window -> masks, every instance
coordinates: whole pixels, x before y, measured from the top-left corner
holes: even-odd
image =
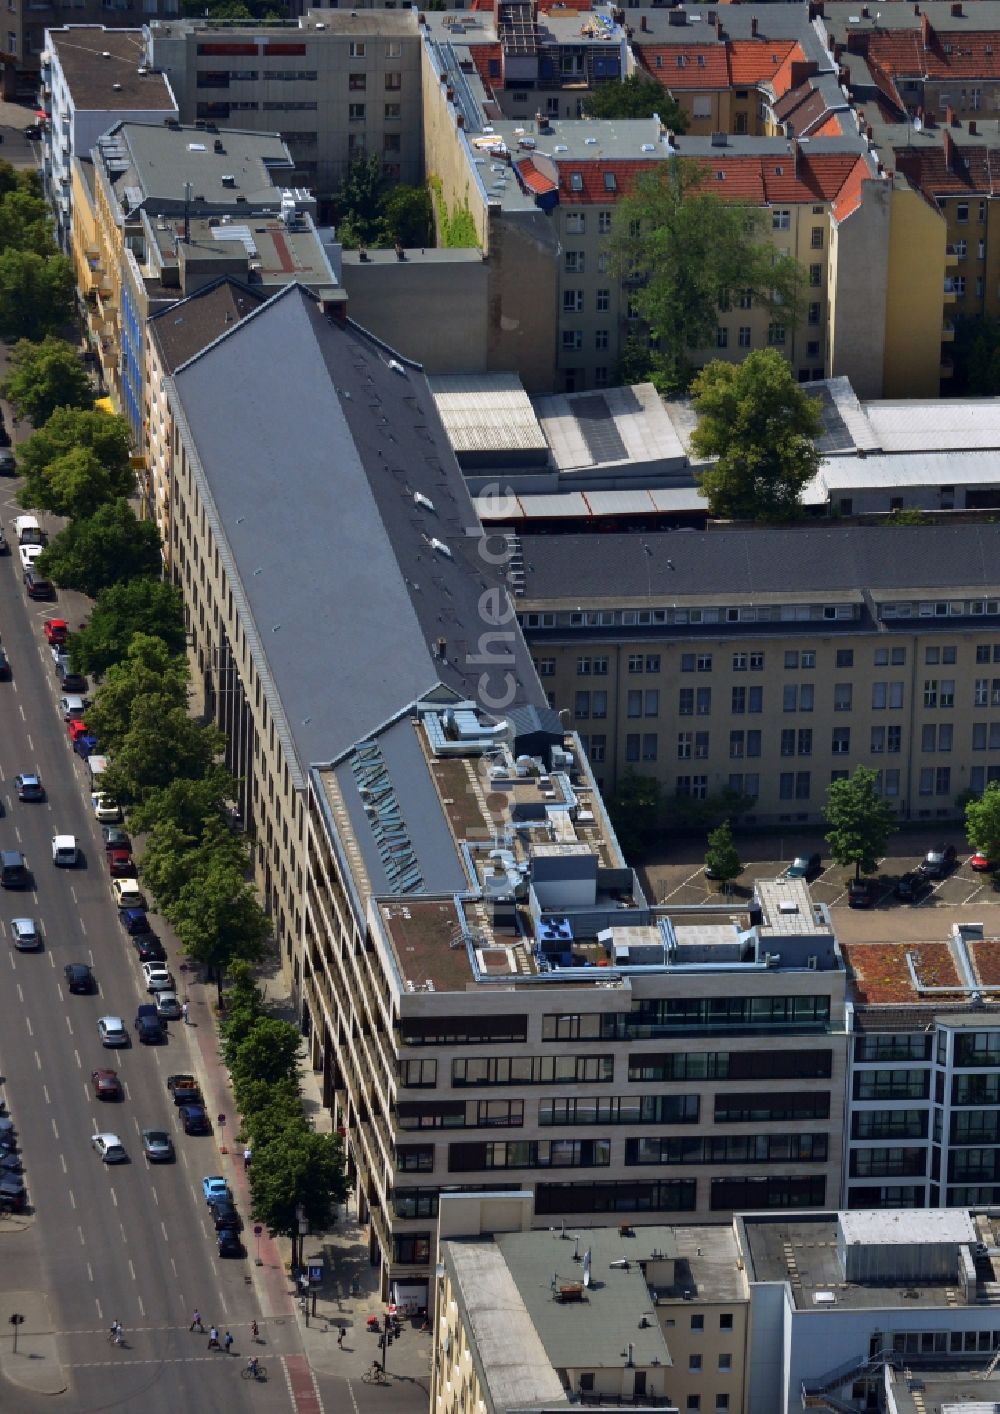
[[[732,687],[731,700],[731,711],[735,714],[741,714],[746,712],[746,688],[742,686]]]
[[[644,717],[657,717],[659,714],[659,689],[647,689],[644,694],[643,713]]]
[[[365,121],[366,104],[362,103],[353,103],[349,105],[348,117],[350,122]]]
[[[642,714],[642,692],[639,690],[630,690],[627,694],[627,715],[631,718],[639,718]]]
[[[811,325],[818,325],[821,321],[821,304],[818,302],[812,302],[808,304],[807,322]]]
[[[703,1366],[703,1358],[701,1354],[689,1353],[688,1371],[693,1373],[702,1371]]]
[[[823,266],[819,263],[809,265],[809,285],[812,287],[819,287],[822,283]]]
[[[351,41],[349,45],[349,56],[352,58],[364,58],[366,51],[366,45],[364,41]]]
[[[364,91],[366,88],[366,74],[362,72],[357,73],[350,73],[348,86],[350,91]]]
[[[565,229],[567,234],[579,235],[585,234],[586,224],[586,218],[585,213],[567,213],[565,220]]]
[[[657,733],[644,733],[642,736],[642,760],[648,762],[652,762],[657,760]]]
[[[389,102],[384,104],[384,117],[386,121],[392,121],[401,119],[401,104],[393,102]]]
[[[568,289],[563,291],[563,314],[583,313],[584,307],[584,293],[582,289]]]
[[[397,71],[385,73],[385,91],[399,91],[401,88],[401,73]]]
[[[923,704],[925,708],[936,708],[938,701],[938,680],[925,680],[923,692]]]
[[[751,348],[751,326],[740,326],[738,332],[738,346],[742,348]]]
[[[582,351],[583,345],[583,330],[562,331],[562,350],[565,352],[577,352]]]
[[[812,249],[822,249],[824,246],[824,228],[821,226],[814,226],[811,228],[810,245]]]
[[[604,235],[610,234],[612,227],[612,212],[609,210],[603,210],[598,212],[598,233]]]
[[[786,339],[785,325],[777,323],[770,323],[768,327],[768,345],[773,347],[780,346],[784,346]]]
[[[596,292],[596,308],[597,312],[607,312],[610,307],[610,289],[598,289]]]
[[[567,250],[564,254],[564,268],[567,273],[583,274],[585,270],[585,252],[578,250]]]
[[[718,326],[716,333],[716,348],[728,348],[729,331],[725,326]]]
[[[704,1331],[704,1315],[699,1314],[697,1315],[692,1315],[690,1319],[690,1329],[693,1331]]]
[[[833,729],[831,750],[833,754],[848,754],[850,749],[850,727],[839,727]]]
[[[677,738],[677,755],[678,759],[690,759],[691,755],[691,750],[692,736],[690,732],[680,732]]]
[[[786,209],[774,209],[772,212],[772,229],[776,231],[790,229],[790,211]]]
[[[385,58],[400,58],[402,50],[401,45],[401,41],[388,41],[385,46]]]
[[[839,683],[834,685],[834,710],[839,712],[852,710],[852,684],[848,683]]]
[[[705,731],[699,731],[695,733],[695,746],[694,753],[695,759],[706,760],[709,756],[709,733]]]
[[[694,711],[694,688],[681,688],[679,691],[679,715],[692,715]]]
[[[940,681],[939,700],[939,704],[941,708],[951,708],[954,706],[955,686],[955,680],[944,679]]]
[[[711,688],[696,688],[696,715],[709,715],[711,711]]]
[[[956,205],[956,221],[960,223],[964,223],[968,221],[969,217],[969,206],[968,202],[958,202]]]
[[[734,1329],[734,1318],[732,1314],[728,1313],[721,1313],[719,1319],[719,1324],[720,1330],[731,1331]],[[724,1367],[720,1363],[720,1369]]]
[[[595,350],[600,351],[607,350],[609,346],[609,331],[606,329],[599,329],[595,331]]]

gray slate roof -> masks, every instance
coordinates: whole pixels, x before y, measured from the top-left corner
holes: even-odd
[[[479,597],[495,583],[494,573],[480,554],[482,532],[422,371],[398,359],[358,327],[335,327],[306,290],[296,284],[280,292],[175,373],[178,409],[202,466],[196,470],[202,495],[214,504],[229,581],[245,595],[273,711],[284,717],[300,767],[334,760],[440,682],[485,706],[481,676],[490,666],[468,661],[479,652],[485,627]],[[515,625],[509,625],[516,702],[545,703],[528,651]],[[507,666],[490,669],[487,690],[499,696]],[[450,557],[431,547],[431,536],[448,546]],[[433,503],[431,511],[414,500],[416,491]],[[435,652],[439,638],[446,642],[443,661]]]
[[[806,527],[695,532],[611,533],[596,535],[521,535],[526,600],[591,600],[631,597],[670,599],[694,594],[750,596],[756,593],[795,593],[865,588],[876,591],[979,587],[995,595],[1000,587],[1000,524],[967,524],[950,526]]]

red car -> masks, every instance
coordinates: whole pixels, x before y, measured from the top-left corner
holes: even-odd
[[[67,729],[70,740],[74,742],[80,737],[88,733],[88,728],[85,722],[81,719],[72,719],[67,724]]]
[[[68,625],[66,621],[58,618],[44,620],[43,626],[44,632],[47,642],[51,645],[61,645],[66,643],[68,638]]]
[[[982,852],[976,852],[971,857],[969,861],[969,866],[973,871],[980,872],[991,872],[994,866],[991,860]]]
[[[111,877],[134,877],[136,873],[135,865],[130,852],[126,849],[120,848],[113,848],[106,851],[107,861]]]
[[[123,1096],[122,1086],[116,1070],[104,1068],[92,1071],[91,1078],[96,1098],[103,1100],[120,1100]]]

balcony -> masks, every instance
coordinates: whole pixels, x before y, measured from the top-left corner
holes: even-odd
[[[955,324],[950,322],[945,322],[942,327],[941,336],[942,343],[952,343],[955,338]]]
[[[945,304],[954,303],[959,291],[954,280],[946,278],[944,282],[943,292]]]
[[[960,258],[956,247],[952,244],[947,244],[945,254],[945,261],[946,267],[951,267],[956,266]]]

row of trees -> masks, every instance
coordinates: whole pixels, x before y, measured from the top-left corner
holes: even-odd
[[[0,161],[0,337],[38,339],[62,327],[72,318],[75,280],[71,263],[59,253],[53,238],[51,215],[43,194],[39,174],[34,171],[17,171],[8,163]]]

